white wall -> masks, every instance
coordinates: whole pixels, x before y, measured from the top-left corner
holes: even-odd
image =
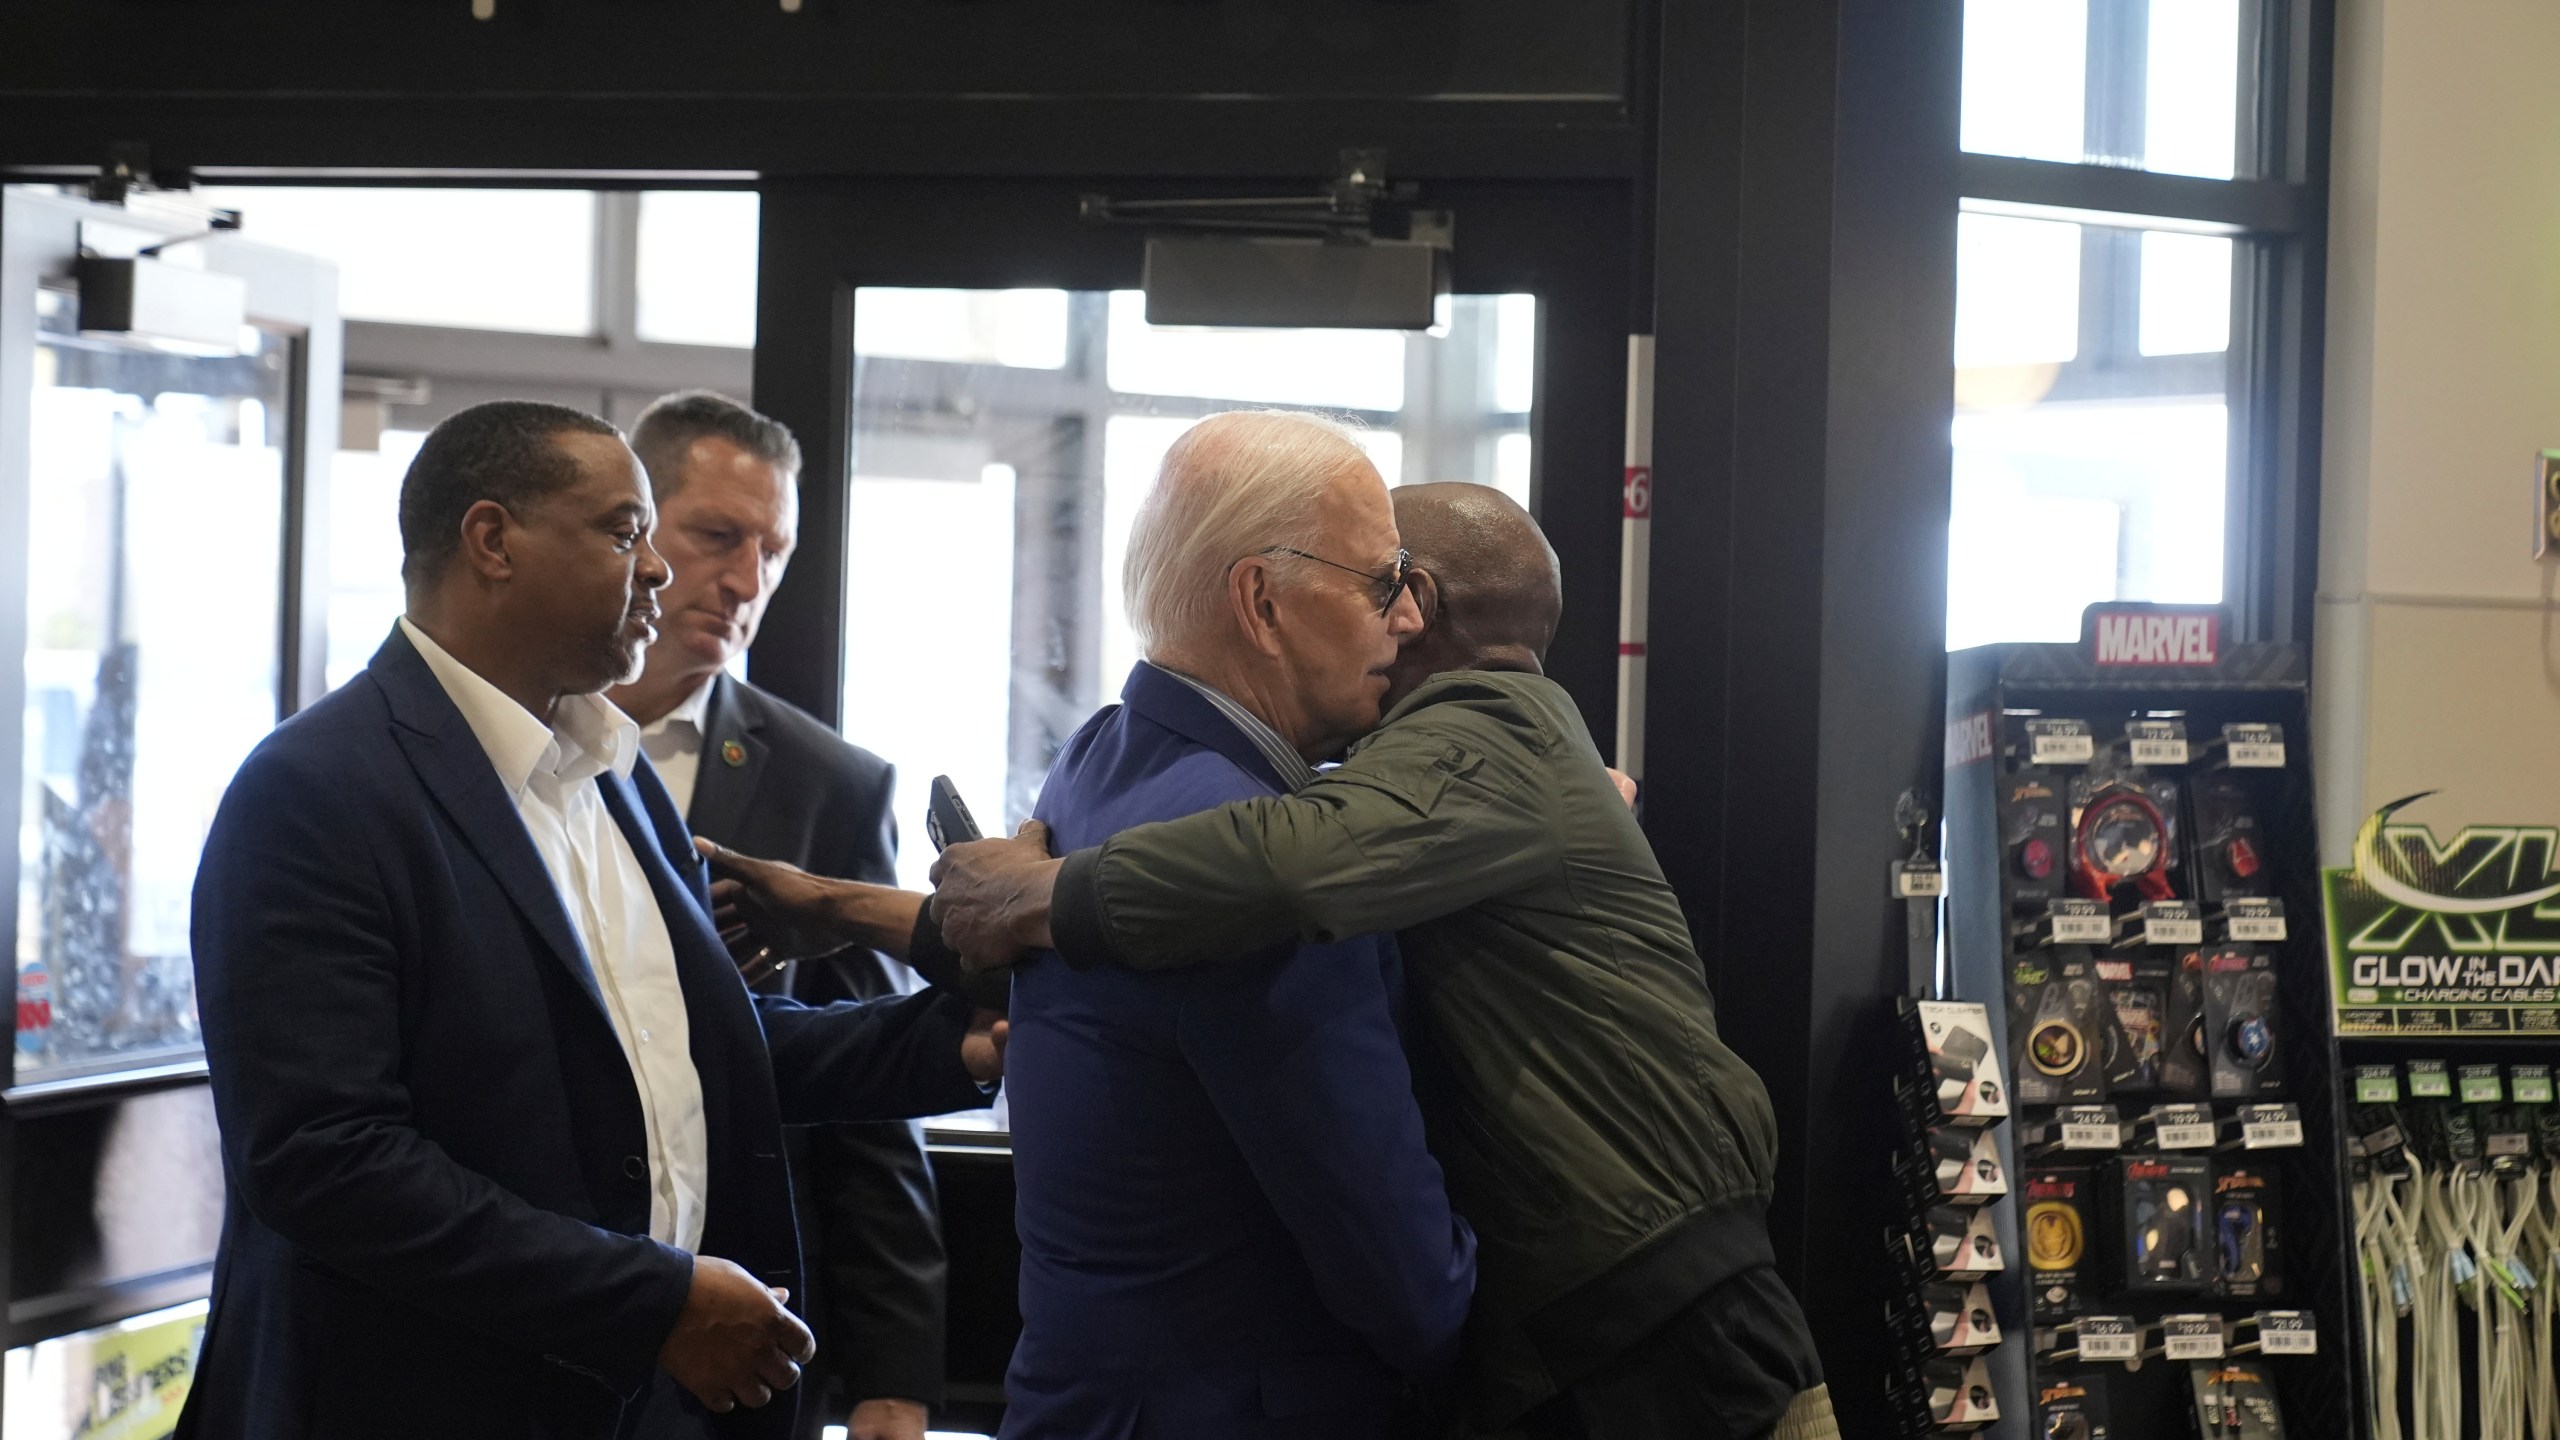
[[[2343,864],[2354,829],[2374,806],[2422,790],[2445,792],[2411,814],[2447,835],[2462,822],[2560,822],[2560,562],[2531,559],[2536,454],[2560,446],[2560,67],[2560,5],[2539,0],[2340,0],[2335,108],[2315,715],[2324,860]]]

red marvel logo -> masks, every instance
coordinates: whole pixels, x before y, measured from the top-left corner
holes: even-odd
[[[2158,665],[2207,666],[2218,662],[2219,616],[2210,612],[2101,611],[2094,616],[2095,663],[2103,666]]]

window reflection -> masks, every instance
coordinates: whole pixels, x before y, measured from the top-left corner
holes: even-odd
[[[184,1050],[197,1044],[188,926],[190,892],[202,839],[233,769],[276,720],[279,689],[279,609],[288,341],[253,330],[243,356],[191,357],[74,332],[69,297],[48,293],[40,298],[38,362],[31,411],[31,533],[28,609],[25,789],[21,797],[17,1080]]]
[[[2093,163],[2215,178],[2239,174],[2239,115],[2256,101],[2243,47],[2246,0],[1965,0],[1959,142],[1966,151],[2066,163]]]

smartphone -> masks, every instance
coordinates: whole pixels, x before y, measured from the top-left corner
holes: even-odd
[[[928,837],[938,852],[954,844],[978,840],[983,837],[973,817],[948,776],[936,776],[931,783],[926,828]]]

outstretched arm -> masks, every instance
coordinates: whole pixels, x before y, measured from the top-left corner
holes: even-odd
[[[1007,962],[1025,948],[1056,948],[1072,965],[1114,961],[1140,968],[1165,968],[1263,951],[1286,941],[1321,942],[1424,923],[1517,888],[1559,862],[1560,767],[1589,764],[1597,794],[1609,794],[1595,759],[1538,710],[1499,684],[1442,681],[1444,697],[1399,716],[1341,766],[1291,796],[1259,798],[1123,832],[1105,844],[1052,861],[1034,836],[951,847],[937,864],[934,911],[948,940],[974,969]]]

